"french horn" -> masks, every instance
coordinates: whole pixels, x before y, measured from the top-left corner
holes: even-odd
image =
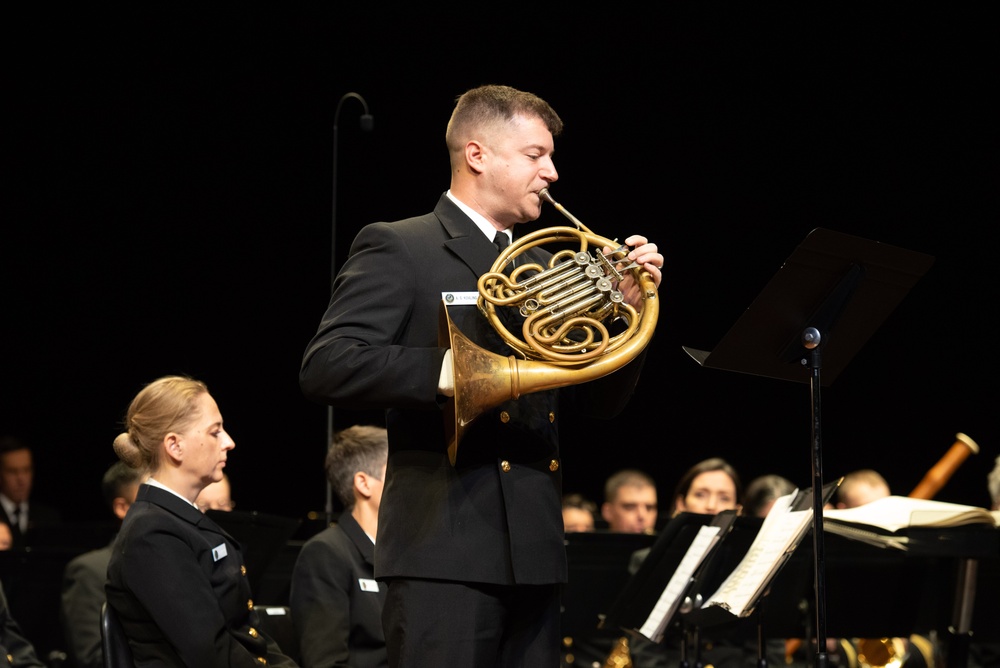
[[[440,343],[452,349],[454,374],[454,396],[450,399],[445,422],[450,462],[455,465],[459,442],[469,426],[483,412],[522,395],[591,381],[613,373],[637,357],[652,339],[660,308],[655,282],[649,273],[626,257],[631,248],[593,233],[549,195],[547,187],[538,194],[572,222],[575,227],[561,226],[541,229],[523,236],[505,249],[478,282],[478,309],[515,353],[505,356],[487,351],[467,338],[451,320],[443,303],[441,308]],[[617,285],[630,273],[643,295],[639,309],[627,303]],[[545,266],[521,258],[528,249],[548,244],[559,244],[562,249],[553,253]],[[523,319],[519,332],[510,332],[497,311],[516,307]]]

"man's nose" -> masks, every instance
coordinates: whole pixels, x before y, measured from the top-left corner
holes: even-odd
[[[548,158],[547,164],[543,166],[540,175],[542,179],[550,183],[553,183],[558,180],[558,173],[552,160]]]

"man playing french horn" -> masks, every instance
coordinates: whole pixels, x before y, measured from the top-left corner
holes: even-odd
[[[489,318],[477,284],[484,273],[499,273],[498,248],[509,243],[515,225],[539,218],[548,187],[559,178],[551,156],[563,122],[546,102],[532,94],[504,86],[482,86],[460,95],[445,134],[451,158],[451,183],[432,213],[396,222],[367,225],[356,237],[317,333],[306,349],[299,379],[304,393],[313,400],[351,409],[385,408],[389,455],[377,536],[375,572],[380,587],[389,587],[383,620],[391,666],[525,666],[555,668],[559,663],[559,585],[568,577],[561,514],[561,462],[558,446],[557,386],[588,417],[612,418],[623,410],[642,367],[642,350],[653,333],[663,257],[644,236],[629,236],[620,252],[604,249],[610,259],[573,256],[583,271],[608,273],[590,278],[586,290],[616,297],[598,310],[608,320],[641,320],[641,341],[619,345],[617,368],[601,363],[581,384],[548,378],[549,369],[590,368],[595,362],[556,364],[529,361],[506,342]],[[588,338],[604,326],[580,325],[576,316],[567,321],[568,334],[556,334],[557,346],[573,349],[603,345]],[[545,269],[558,254],[529,243],[505,264]],[[481,378],[500,376],[500,389],[479,401]],[[466,372],[468,357],[482,358],[499,370]],[[450,414],[459,404],[477,403],[474,415]]]

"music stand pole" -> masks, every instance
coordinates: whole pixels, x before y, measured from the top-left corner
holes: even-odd
[[[824,541],[823,528],[823,480],[821,392],[821,349],[822,336],[816,327],[807,327],[802,333],[802,344],[807,353],[802,362],[810,367],[811,426],[813,494],[813,524],[814,578],[816,618],[816,646],[815,665],[819,668],[826,668],[828,658],[826,650],[826,626]]]

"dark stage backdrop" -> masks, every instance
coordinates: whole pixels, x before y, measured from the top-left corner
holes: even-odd
[[[656,477],[665,507],[680,472],[705,456],[727,457],[747,479],[771,471],[810,485],[810,399],[807,385],[700,368],[680,347],[713,348],[810,230],[819,226],[935,256],[935,263],[835,382],[823,391],[824,461],[828,479],[865,466],[882,471],[896,493],[907,494],[963,430],[982,445],[937,498],[986,506],[986,477],[1000,448],[996,414],[997,104],[998,47],[988,10],[878,6],[855,9],[673,4],[652,9],[544,5],[475,16],[438,9],[401,10],[370,3],[332,3],[338,7],[65,10],[11,14],[4,27],[5,201],[0,248],[0,431],[21,434],[37,448],[37,498],[58,503],[72,520],[103,518],[98,485],[128,401],[143,384],[165,373],[189,373],[209,383],[237,443],[228,468],[240,508],[297,516],[324,506],[325,408],[303,400],[296,381],[301,355],[327,303],[330,273],[332,124],[336,102],[350,90],[364,95],[376,120],[372,134],[359,129],[360,105],[345,105],[339,124],[338,267],[361,224],[425,213],[449,184],[444,128],[456,95],[481,83],[504,83],[536,92],[550,101],[567,123],[557,143],[555,197],[601,236],[644,232],[659,244],[666,258],[661,317],[630,413],[614,424],[582,418],[565,426],[565,488],[600,499],[603,480],[619,467],[641,467]],[[337,412],[338,428],[380,416]],[[549,207],[538,225],[564,224]]]

